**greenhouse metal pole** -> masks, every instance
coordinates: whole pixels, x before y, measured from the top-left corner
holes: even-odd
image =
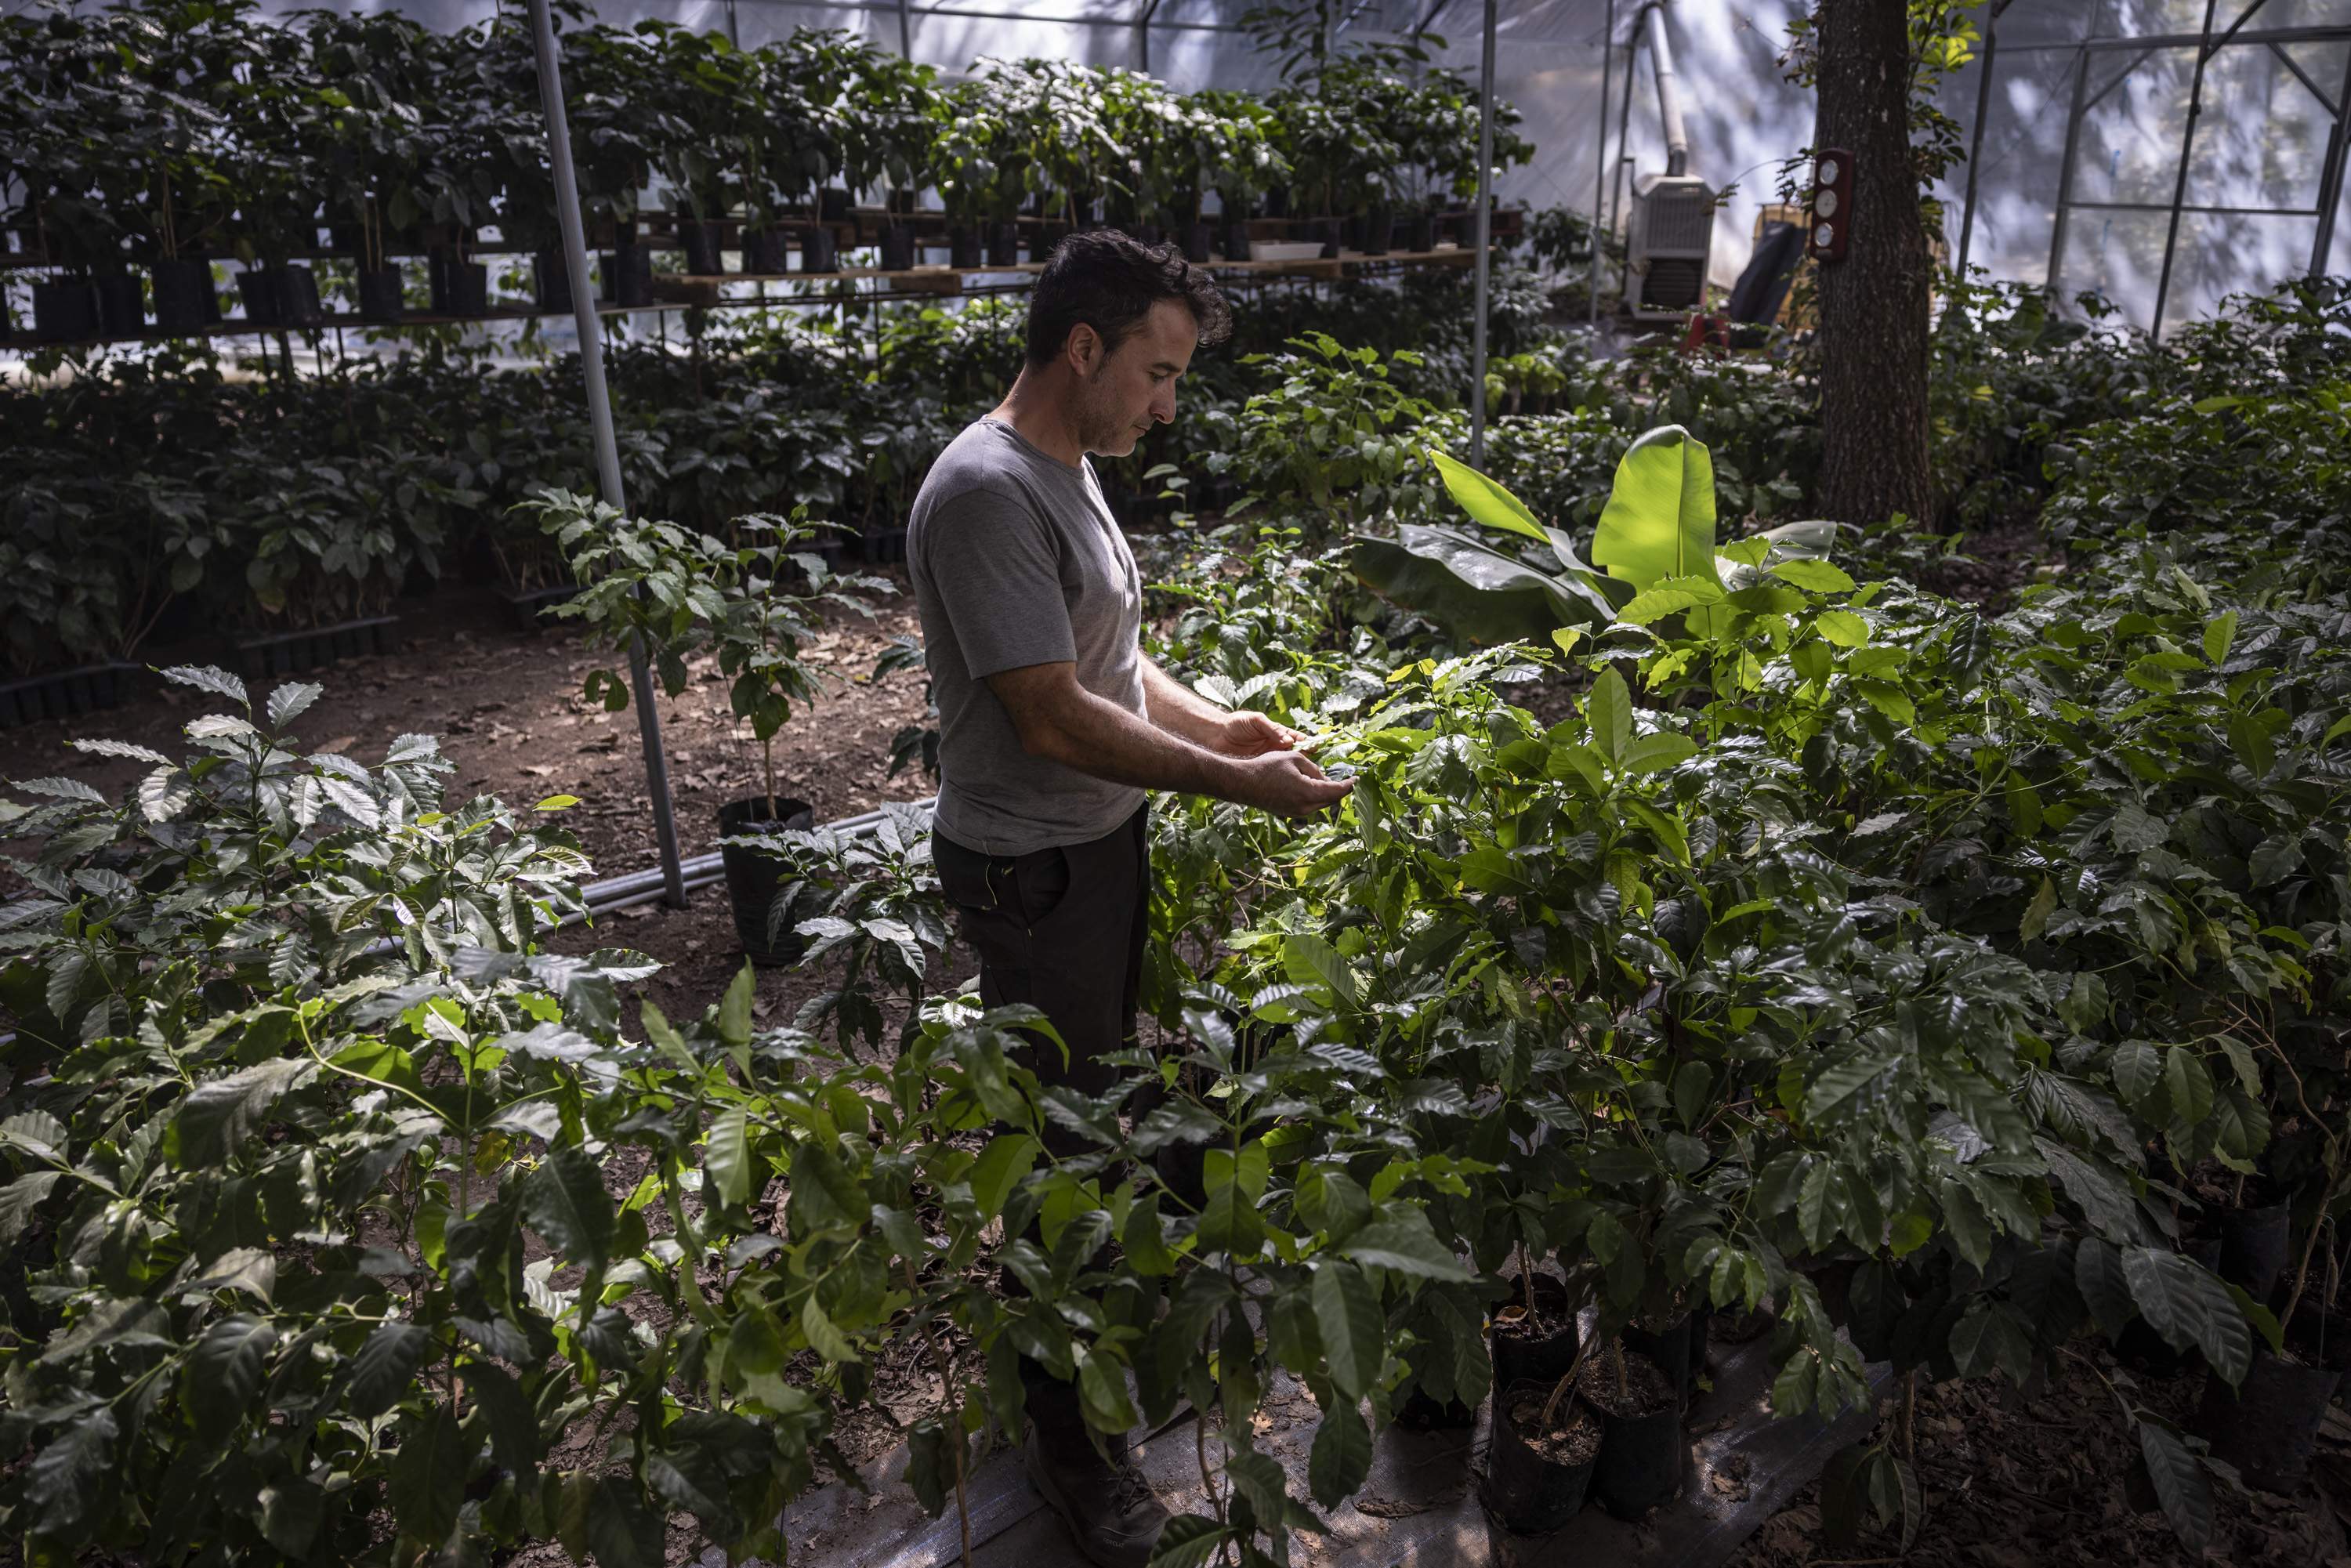
[[[2328,151],[2322,167],[2318,214],[2308,276],[2314,279],[2323,277],[2331,256],[2335,222],[2345,185],[2346,162],[2351,163],[2351,50],[2347,50],[2344,77],[2334,109],[2335,114]]]
[[[2210,27],[2218,0],[2208,0],[2187,109],[2181,150],[2170,207],[2167,238],[2149,334],[2150,343],[2160,342],[2195,133],[2201,110],[2201,89],[2207,62],[2214,49],[2210,38]]]
[[[1498,0],[1485,0],[1483,22],[1479,176],[1477,189],[1474,322],[1471,407],[1470,465],[1482,468],[1487,413],[1485,382],[1488,350],[1491,225],[1492,128]]]
[[[1958,275],[1963,281],[1967,273],[1977,200],[1980,155],[1996,58],[1998,21],[2011,0],[1994,0],[1987,23],[1973,125],[1970,129],[1968,170],[1958,261]]]
[[[583,379],[602,495],[609,506],[625,511],[625,498],[601,352],[600,320],[591,287],[554,31],[548,0],[528,0],[559,225],[577,327]],[[630,661],[632,694],[639,714],[642,744],[667,904],[682,908],[687,900],[654,688],[642,637],[632,641]]]
[[[1602,211],[1607,172],[1607,136],[1606,113],[1612,90],[1614,0],[1607,0],[1603,44],[1603,89],[1598,122],[1594,196],[1591,236],[1593,253],[1588,288],[1588,323],[1596,324],[1598,314],[1598,293],[1604,253]]]

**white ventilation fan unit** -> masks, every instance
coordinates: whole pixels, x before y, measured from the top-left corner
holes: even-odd
[[[1667,171],[1635,179],[1627,235],[1627,307],[1635,320],[1676,321],[1703,307],[1719,194],[1700,178],[1687,172],[1688,146],[1662,5],[1653,2],[1645,12],[1667,150]]]

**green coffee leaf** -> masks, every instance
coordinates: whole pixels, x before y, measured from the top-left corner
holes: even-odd
[[[1309,1462],[1309,1487],[1315,1502],[1328,1511],[1358,1490],[1367,1477],[1372,1458],[1372,1437],[1360,1410],[1352,1400],[1325,1410],[1312,1441]]]

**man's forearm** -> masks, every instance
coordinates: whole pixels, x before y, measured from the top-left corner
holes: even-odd
[[[1197,747],[1214,748],[1209,744],[1228,716],[1227,712],[1182,685],[1147,656],[1141,661],[1149,723]]]
[[[1147,789],[1225,796],[1231,787],[1234,766],[1230,760],[1197,744],[1182,732],[1157,723],[1163,713],[1155,702],[1150,722],[1118,705],[1077,687],[1075,695],[1023,736],[1023,745],[1032,752],[1106,781]],[[1151,691],[1151,674],[1174,685],[1146,661],[1146,693]]]

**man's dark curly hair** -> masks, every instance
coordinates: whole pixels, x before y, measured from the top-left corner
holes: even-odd
[[[1027,360],[1031,365],[1045,366],[1064,351],[1071,331],[1081,323],[1092,327],[1103,341],[1106,357],[1136,331],[1157,301],[1181,300],[1192,313],[1202,347],[1222,342],[1231,331],[1231,310],[1207,272],[1186,260],[1174,245],[1148,246],[1114,229],[1073,233],[1055,246],[1033,289],[1027,331]]]

